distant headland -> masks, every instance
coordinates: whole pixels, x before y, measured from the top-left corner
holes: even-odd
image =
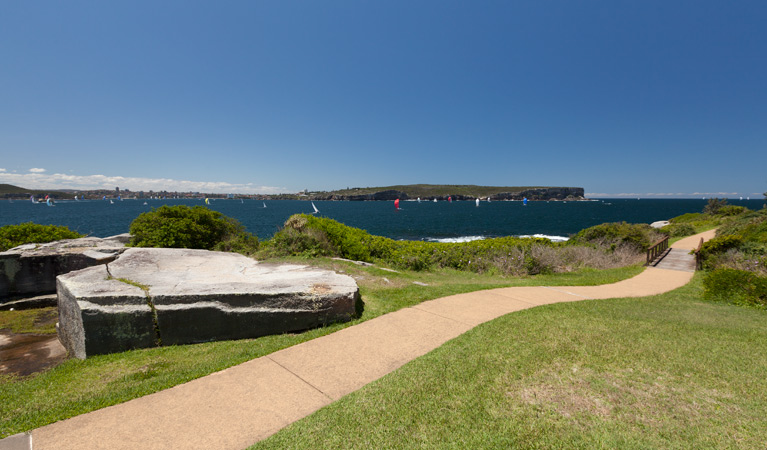
[[[413,185],[399,185],[383,187],[348,188],[343,190],[312,192],[307,191],[297,194],[271,196],[274,198],[324,200],[369,201],[414,200],[419,198],[423,200],[446,200],[450,198],[454,200],[521,200],[525,197],[529,200],[584,200],[584,189],[580,187],[546,187],[542,186],[510,187],[466,185],[443,185],[415,184]]]
[[[420,199],[426,201],[441,200],[485,200],[498,201],[527,199],[533,201],[568,200],[572,201],[585,200],[584,187],[514,186],[444,185],[419,184],[378,187],[358,187],[329,191],[304,191],[296,193],[270,194],[222,194],[191,192],[147,191],[133,191],[117,187],[113,190],[33,190],[7,184],[0,184],[0,198],[13,199],[49,196],[58,199],[72,199],[76,196],[81,199],[122,198],[249,198],[268,200],[324,200],[347,201],[371,201],[412,200]]]

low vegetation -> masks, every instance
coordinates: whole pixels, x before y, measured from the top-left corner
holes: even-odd
[[[307,257],[322,256],[333,256],[368,262],[379,262],[398,268],[418,271],[446,268],[482,273],[517,276],[568,272],[585,268],[600,269],[620,267],[635,264],[641,260],[647,247],[662,235],[647,226],[626,224],[607,224],[587,229],[580,233],[570,243],[556,243],[540,238],[523,238],[507,237],[481,240],[464,243],[443,243],[416,241],[397,241],[384,237],[372,235],[361,229],[350,227],[330,219],[306,215],[294,215],[287,220],[284,227],[269,241],[265,242],[260,253],[261,257],[299,255]]]
[[[745,211],[733,216],[717,230],[717,237],[705,243],[702,248],[703,267],[707,272],[704,282],[706,298],[767,309],[767,208],[756,211]]]
[[[253,254],[258,248],[258,238],[247,232],[239,222],[218,212],[202,206],[189,207],[184,205],[170,206],[164,205],[149,212],[143,213],[136,218],[130,226],[131,240],[129,245],[137,247],[187,248],[239,252],[245,254]]]
[[[73,239],[85,236],[72,230],[64,226],[50,225],[41,225],[30,222],[15,225],[8,225],[0,227],[0,251],[4,251],[20,245],[32,243],[46,243],[66,239]]]

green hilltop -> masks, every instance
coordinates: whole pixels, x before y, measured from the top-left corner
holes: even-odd
[[[430,197],[435,196],[458,195],[477,197],[485,197],[501,193],[514,192],[520,192],[532,189],[547,189],[547,186],[489,186],[467,185],[442,185],[420,184],[414,184],[410,185],[398,185],[382,187],[367,187],[361,188],[357,187],[327,192],[330,194],[339,195],[360,195],[373,194],[377,192],[394,190],[405,193],[411,197]]]
[[[0,197],[7,198],[23,198],[32,195],[36,197],[40,197],[46,195],[50,195],[56,198],[65,198],[70,199],[73,197],[72,193],[56,190],[40,190],[28,189],[21,187],[8,184],[0,184]]]

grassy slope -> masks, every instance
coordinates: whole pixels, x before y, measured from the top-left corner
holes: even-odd
[[[743,448],[764,449],[767,435],[767,377],[767,312],[700,301],[701,278],[699,274],[690,285],[663,295],[638,299],[599,300],[545,306],[510,314],[476,328],[398,370],[285,429],[252,448],[312,448],[551,448],[574,449],[611,448],[632,449]]]
[[[640,267],[526,278],[507,278],[448,270],[429,272],[407,272],[393,273],[373,267],[363,267],[348,263],[317,258],[312,263],[350,274],[358,280],[366,309],[361,318],[347,324],[337,324],[299,334],[288,334],[248,340],[216,342],[203,344],[138,350],[115,354],[91,357],[86,360],[69,360],[55,369],[24,380],[0,376],[0,437],[36,428],[53,422],[152,393],[329,333],[374,317],[427,300],[457,293],[514,285],[546,284],[550,285],[579,284],[593,285],[613,282],[630,277],[641,271]],[[414,285],[413,281],[426,282],[429,286]],[[308,262],[294,258],[292,262]]]

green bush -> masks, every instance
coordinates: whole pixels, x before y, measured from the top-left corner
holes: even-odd
[[[140,247],[182,248],[228,251],[235,251],[246,254],[253,253],[258,247],[258,241],[256,237],[246,232],[244,227],[234,219],[227,217],[220,213],[201,206],[188,207],[184,205],[170,206],[164,205],[149,212],[143,213],[136,218],[131,224],[130,229],[132,236],[129,246]]]
[[[727,235],[723,236],[719,236],[703,243],[701,250],[701,255],[704,268],[709,269],[714,269],[718,263],[718,258],[715,258],[731,249],[736,249],[742,244],[742,237],[738,235]]]
[[[64,226],[48,225],[41,225],[29,222],[16,225],[9,225],[0,227],[0,251],[4,251],[20,245],[31,243],[44,243],[67,239],[73,239],[85,236],[72,230]]]
[[[724,207],[728,206],[726,197],[722,199],[716,198],[710,198],[707,204],[703,209],[704,214],[710,214],[714,215],[718,214],[719,210]]]
[[[721,216],[735,216],[746,213],[748,211],[748,208],[742,206],[730,205],[726,205],[721,207],[720,207],[716,213],[716,215]]]
[[[704,291],[704,296],[710,299],[742,305],[756,306],[762,308],[767,308],[767,277],[760,276],[752,272],[727,268],[718,268],[706,274],[703,281]]]
[[[660,229],[662,231],[668,233],[672,237],[683,237],[692,235],[696,233],[694,226],[688,223],[672,223]]]
[[[618,223],[606,223],[587,228],[579,232],[568,241],[569,244],[593,244],[607,246],[613,249],[617,248],[620,244],[633,246],[639,251],[644,251],[663,237],[662,234],[646,224],[629,224],[625,222]]]
[[[701,221],[707,218],[701,213],[687,213],[682,215],[681,215],[671,219],[670,220],[671,223],[687,223]]]

